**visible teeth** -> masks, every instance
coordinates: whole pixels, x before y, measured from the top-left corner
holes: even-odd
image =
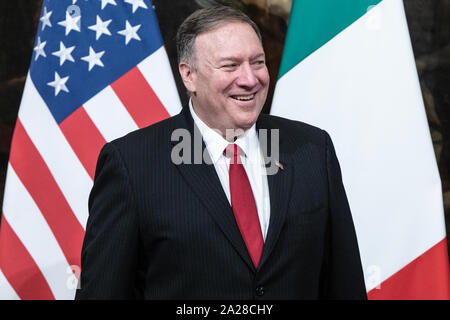
[[[232,98],[242,101],[248,101],[253,99],[255,95],[253,93],[252,95],[244,96],[235,96]]]

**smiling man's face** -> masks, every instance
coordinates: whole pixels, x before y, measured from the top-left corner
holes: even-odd
[[[242,22],[230,22],[210,31],[198,35],[195,41],[194,63],[195,67],[180,62],[180,73],[187,88],[191,93],[192,104],[197,115],[211,128],[220,130],[224,136],[225,129],[248,129],[255,123],[261,111],[266,99],[269,85],[269,76],[265,61],[264,50],[257,35],[251,26]]]

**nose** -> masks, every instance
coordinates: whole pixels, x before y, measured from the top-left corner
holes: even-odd
[[[259,81],[255,73],[255,69],[254,71],[249,63],[243,63],[240,68],[238,77],[236,83],[240,86],[248,88],[252,88],[256,86]]]

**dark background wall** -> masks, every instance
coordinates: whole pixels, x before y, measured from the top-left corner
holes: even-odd
[[[406,13],[429,124],[443,187],[447,229],[449,235],[450,215],[450,40],[450,0],[404,0]],[[42,0],[19,0],[7,1],[0,1],[0,208],[2,203],[3,192],[11,140],[27,72],[33,50],[34,38],[39,21]],[[217,3],[233,5],[243,10],[260,26],[268,59],[267,61],[272,81],[268,99],[262,112],[269,112],[274,88],[277,77],[289,15],[291,0],[153,0],[161,30],[183,104],[187,102],[185,91],[177,72],[175,47],[174,42],[177,27],[189,14],[198,8]]]

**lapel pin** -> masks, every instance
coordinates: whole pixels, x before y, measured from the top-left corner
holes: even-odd
[[[284,166],[278,161],[275,161],[275,165],[277,166],[282,170],[284,170]]]

